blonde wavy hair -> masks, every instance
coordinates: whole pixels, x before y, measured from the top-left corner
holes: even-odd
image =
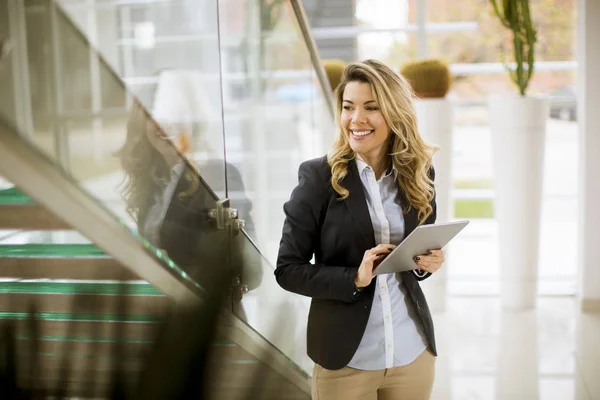
[[[155,195],[163,190],[166,182],[170,179],[170,168],[162,154],[152,146],[147,137],[147,130],[151,129],[157,132],[158,137],[167,137],[160,125],[153,119],[139,102],[135,101],[128,114],[126,140],[122,148],[115,154],[120,160],[124,175],[120,186],[121,196],[126,204],[126,211],[138,223],[144,220],[148,211],[155,201]],[[188,184],[186,190],[178,194],[179,198],[183,199],[189,196],[199,188],[199,180],[196,168],[180,152],[181,160],[187,164],[183,177]],[[175,147],[189,146],[188,142]]]
[[[344,199],[349,196],[349,191],[340,184],[347,174],[349,164],[356,156],[341,125],[341,118],[344,89],[349,82],[361,82],[370,84],[375,98],[379,106],[384,119],[391,130],[388,153],[394,168],[397,172],[398,182],[408,204],[403,206],[405,214],[413,207],[418,213],[419,224],[423,224],[433,211],[431,203],[434,197],[434,184],[430,176],[433,154],[438,148],[425,143],[418,131],[413,103],[414,95],[409,83],[398,73],[375,59],[347,64],[340,83],[334,92],[336,106],[335,121],[337,137],[327,157],[332,173],[331,183],[335,191]]]

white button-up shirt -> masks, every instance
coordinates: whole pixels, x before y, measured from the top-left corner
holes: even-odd
[[[186,165],[184,162],[180,162],[171,169],[170,180],[167,182],[161,182],[165,185],[162,192],[154,194],[154,203],[150,208],[143,223],[143,230],[142,234],[148,238],[154,246],[160,247],[160,230],[180,178],[185,171]]]
[[[421,327],[420,321],[407,292],[400,273],[377,276],[375,294],[367,326],[360,344],[348,366],[356,369],[367,370],[375,370],[408,365],[418,357],[426,348],[426,339]],[[405,236],[404,219],[401,206],[396,202],[398,191],[395,171],[391,171],[377,180],[371,167],[357,156],[356,160],[360,177],[362,182],[377,244],[399,244]]]

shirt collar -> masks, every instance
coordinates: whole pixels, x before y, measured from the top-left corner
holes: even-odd
[[[356,162],[359,174],[362,174],[365,168],[369,167],[369,166],[362,158],[359,154],[356,154]]]
[[[359,174],[360,175],[367,168],[371,168],[362,158],[359,154],[356,154],[355,159],[356,157],[356,162]],[[397,171],[395,167],[393,167],[385,173],[382,177],[383,178],[391,176],[393,173],[393,178],[397,180]]]
[[[171,179],[175,178],[176,179],[180,178],[183,173],[185,172],[186,164],[185,162],[181,161],[180,161],[172,167],[171,172]]]

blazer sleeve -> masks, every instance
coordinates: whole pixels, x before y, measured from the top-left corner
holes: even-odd
[[[437,210],[436,199],[435,186],[434,189],[434,196],[431,202],[432,208],[432,212],[430,216],[426,220],[423,225],[431,224],[435,223],[437,216]],[[419,270],[412,270],[418,280],[421,281],[429,278],[432,274],[428,272]],[[432,166],[429,172],[429,176],[433,182],[435,180],[435,170],[433,166]]]
[[[304,162],[299,169],[299,183],[293,191],[289,200],[284,205],[285,218],[275,272],[276,279],[280,286],[286,290],[317,299],[331,299],[351,303],[361,295],[355,288],[354,281],[358,267],[330,266],[319,263],[311,263],[317,244],[320,239],[320,232],[328,199],[328,182],[320,177],[318,166],[313,162]]]

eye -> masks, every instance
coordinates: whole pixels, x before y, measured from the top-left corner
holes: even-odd
[[[351,110],[351,106],[346,105],[342,107],[344,108],[342,109],[349,111]]]
[[[380,109],[377,107],[367,107],[367,110],[370,111],[376,111]]]

